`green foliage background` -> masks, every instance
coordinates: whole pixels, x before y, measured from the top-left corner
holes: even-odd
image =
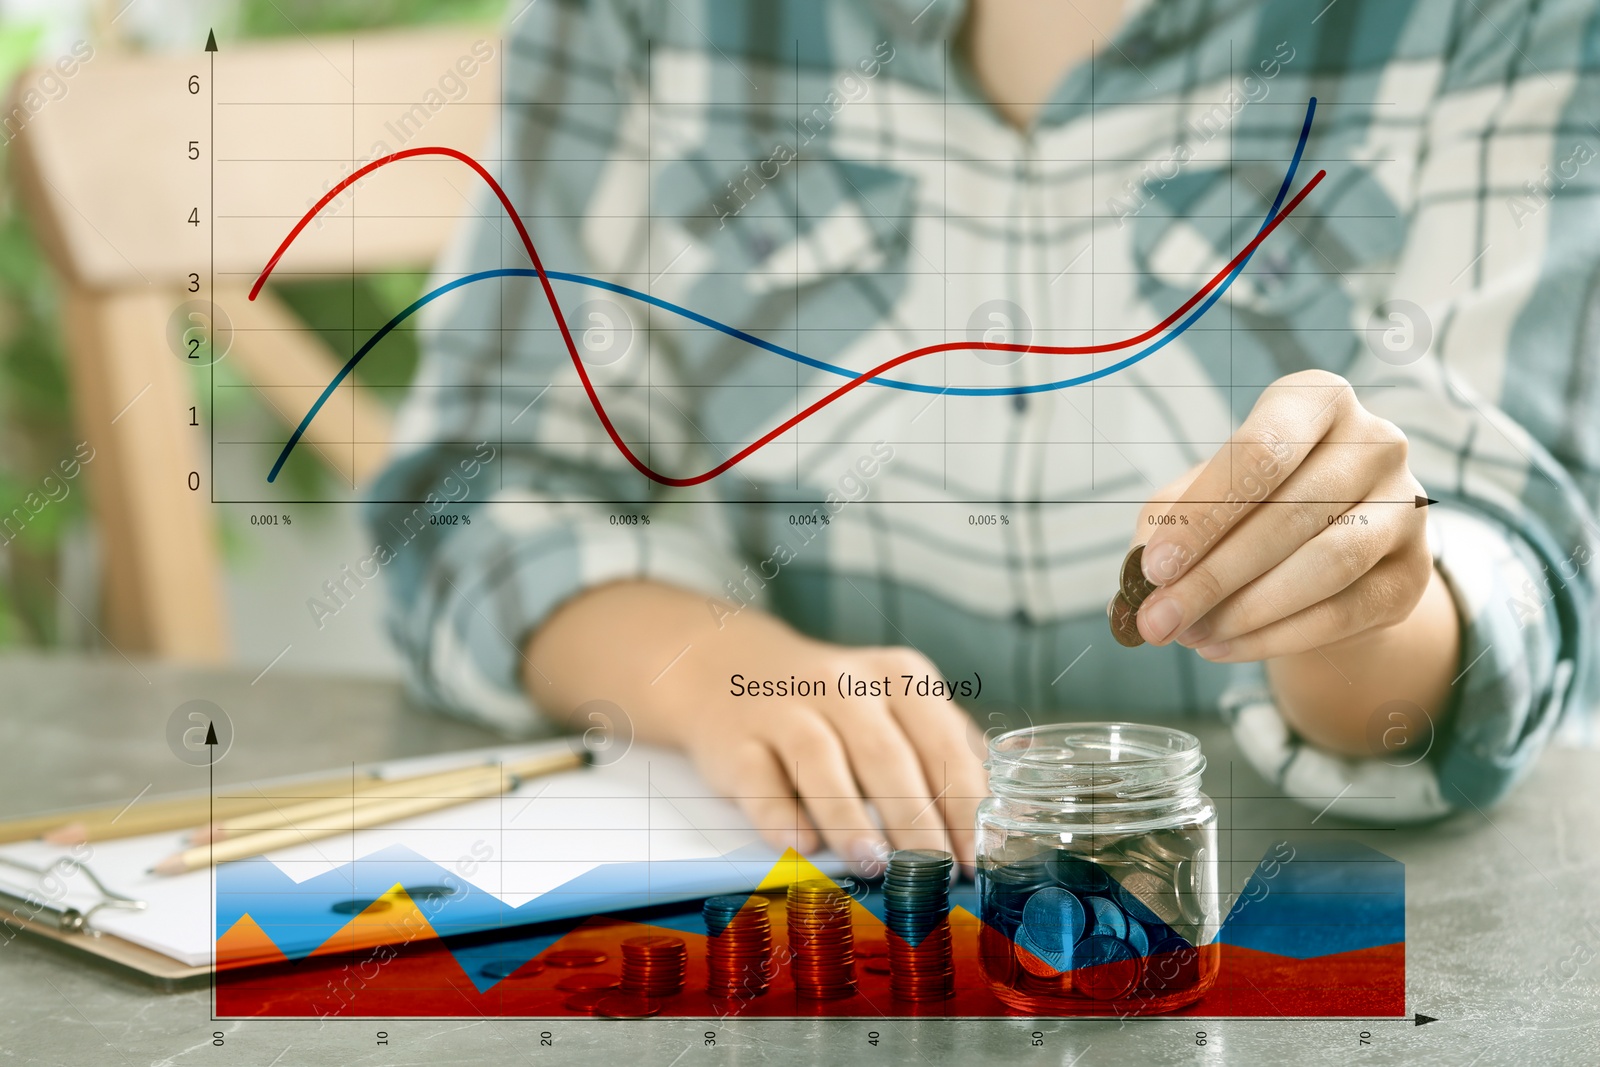
[[[0,147],[0,164],[6,176],[0,188],[0,518],[10,514],[32,494],[42,498],[41,484],[78,446],[62,349],[56,288],[13,189],[7,148]],[[0,532],[0,647],[16,644],[51,645],[61,640],[59,593],[64,539],[89,518],[83,478],[64,499],[38,510],[12,541]],[[343,32],[442,22],[491,23],[503,13],[504,0],[241,0],[230,38],[268,37]],[[422,274],[401,273],[281,286],[279,292],[337,353],[349,354],[353,345],[421,294]],[[358,382],[369,385],[402,386],[409,382],[418,358],[413,333],[401,329],[385,340],[383,359],[365,361],[357,371]],[[0,24],[0,86],[8,86],[34,59],[41,33],[39,25]],[[326,469],[302,451],[284,470],[302,500],[320,497],[328,486]],[[219,410],[208,416],[225,420],[266,419],[244,390],[219,390]],[[243,550],[242,540],[224,528],[224,548],[233,555]],[[218,364],[219,386],[231,375],[226,360]],[[99,52],[106,42],[91,40]]]

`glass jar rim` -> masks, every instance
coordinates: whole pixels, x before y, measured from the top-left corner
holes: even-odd
[[[1117,798],[1130,802],[1196,796],[1206,763],[1197,737],[1185,731],[1166,726],[1112,721],[1047,723],[1008,731],[990,739],[988,761],[991,791],[997,795],[1024,798],[1101,798],[1101,802]]]
[[[1073,747],[1066,743],[1069,738],[1085,738],[1075,742],[1080,747],[1100,741],[1107,744],[1125,743],[1129,752],[1141,749],[1148,754],[1123,758],[1113,750],[1113,757],[1092,762],[1128,765],[1169,760],[1200,749],[1199,739],[1192,734],[1172,727],[1117,721],[1073,721],[1021,727],[994,736],[988,743],[990,758],[1047,766],[1060,766],[1069,763],[1057,757],[1029,756],[1029,752],[1046,747],[1045,739],[1061,738],[1052,747],[1056,752]],[[1029,741],[1028,747],[1018,751],[1007,746],[1023,740]]]

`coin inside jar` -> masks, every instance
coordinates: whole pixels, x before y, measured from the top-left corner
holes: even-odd
[[[1120,880],[1118,898],[1127,912],[1143,922],[1158,922],[1170,925],[1177,922],[1182,914],[1182,897],[1173,886],[1160,877],[1145,871],[1134,871]]]
[[[1166,836],[1169,832],[1164,831],[1148,835],[1141,840],[1141,847],[1157,859],[1170,863],[1176,863],[1188,857],[1188,853],[1174,846],[1183,844],[1181,838],[1173,838]]]
[[[1174,869],[1174,878],[1176,893],[1184,920],[1190,923],[1197,924],[1203,920],[1205,913],[1203,898],[1206,892],[1203,862],[1195,862],[1188,860],[1181,860]],[[1202,858],[1205,853],[1201,850]]]

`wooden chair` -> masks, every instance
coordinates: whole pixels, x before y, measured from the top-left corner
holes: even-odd
[[[19,78],[8,109],[16,185],[59,282],[76,422],[96,456],[86,466],[103,558],[102,631],[119,650],[193,661],[221,661],[230,654],[212,487],[219,500],[253,498],[208,474],[215,430],[193,424],[190,410],[208,384],[206,368],[182,358],[169,341],[169,321],[184,301],[212,299],[233,324],[233,344],[223,357],[290,426],[296,423],[343,362],[267,289],[254,304],[244,294],[278,242],[308,206],[361,162],[404,146],[444,145],[479,154],[497,112],[502,43],[493,29],[456,27],[223,45],[215,55],[95,56],[77,66],[56,99],[26,96],[44,70]],[[370,175],[322,224],[309,226],[275,274],[275,279],[423,267],[432,262],[479,190],[459,163],[405,162]],[[382,459],[391,424],[387,408],[347,380],[313,423],[304,441],[354,489],[362,488]]]

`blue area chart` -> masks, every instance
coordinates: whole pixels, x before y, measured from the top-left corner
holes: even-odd
[[[1217,939],[1222,943],[1303,960],[1401,943],[1405,940],[1404,868],[1402,863],[1359,843],[1344,841],[1317,841],[1278,845],[1258,866],[1230,910]]]
[[[480,994],[536,963],[553,946],[597,923],[702,936],[707,933],[698,904],[710,885],[741,894],[756,884],[771,892],[784,865],[793,863],[795,877],[808,877],[818,871],[791,853],[784,857],[756,844],[729,855],[699,860],[605,864],[515,907],[402,846],[394,846],[298,883],[264,858],[225,864],[217,869],[217,932],[219,955],[245,971],[264,962],[317,964],[311,957],[357,954],[387,939],[425,944],[448,955]],[[1224,979],[1229,966],[1260,977],[1294,972],[1301,983],[1332,974],[1357,974],[1364,988],[1396,988],[1403,1007],[1404,867],[1400,862],[1359,843],[1334,840],[1279,842],[1262,858],[1232,906],[1215,940],[1224,950]],[[977,926],[978,897],[969,883],[951,893],[951,923]],[[878,927],[887,917],[881,891],[857,884],[861,918]],[[415,906],[415,921],[383,916],[391,902]],[[251,931],[254,959],[238,958],[240,931]],[[363,928],[381,935],[362,939]]]

